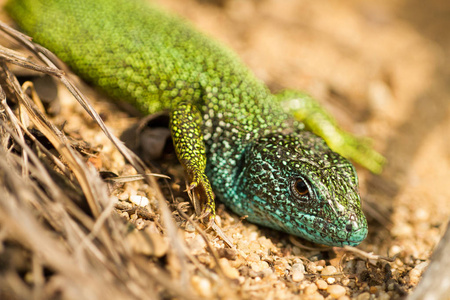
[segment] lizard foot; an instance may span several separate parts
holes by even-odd
[[[210,183],[207,177],[204,173],[193,176],[193,179],[186,189],[192,201],[197,214],[200,219],[204,219],[209,216],[208,227],[210,227],[214,221],[215,215],[215,207],[214,194],[211,187]],[[202,210],[198,208],[203,207]]]

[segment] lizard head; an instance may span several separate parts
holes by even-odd
[[[285,134],[280,133],[263,136],[249,146],[244,154],[242,167],[237,177],[239,193],[244,194],[247,201],[242,203],[239,209],[247,214],[249,221],[276,229],[320,243],[331,246],[358,245],[367,235],[367,222],[361,208],[356,171],[349,161],[331,150],[322,139],[307,131]]]

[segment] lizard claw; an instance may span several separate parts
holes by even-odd
[[[209,216],[209,222],[213,221],[215,216],[215,208],[214,195],[208,179],[206,175],[203,172],[202,174],[192,176],[194,177],[191,183],[187,187],[185,191],[188,193],[194,205],[196,212],[200,219],[203,219]],[[201,213],[199,213],[200,209],[198,209],[198,202],[199,200],[204,203]]]
[[[185,192],[190,192],[194,190],[198,185],[199,184],[195,181],[191,182],[191,184],[186,188]]]

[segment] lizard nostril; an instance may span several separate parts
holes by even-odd
[[[345,228],[347,232],[351,232],[353,228],[353,227],[352,223],[348,223],[345,227]]]

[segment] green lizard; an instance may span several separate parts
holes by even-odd
[[[205,201],[204,211],[214,217],[214,194],[238,215],[247,215],[249,221],[299,236],[318,243],[341,246],[358,244],[367,236],[367,222],[361,209],[357,175],[353,166],[348,160],[330,149],[323,139],[335,150],[376,172],[380,172],[383,158],[365,143],[338,129],[330,116],[326,114],[314,100],[302,93],[290,91],[276,96],[246,68],[235,54],[194,29],[186,22],[150,6],[142,0],[12,0],[7,5],[7,10],[25,32],[54,52],[78,74],[116,99],[128,101],[147,114],[168,108],[171,113],[171,132],[178,158],[185,168],[193,190]]]

